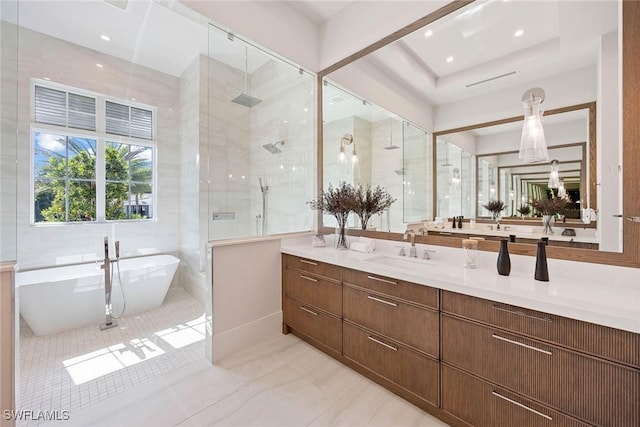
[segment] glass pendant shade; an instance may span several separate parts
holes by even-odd
[[[551,162],[551,170],[548,183],[548,187],[551,188],[560,188],[561,184],[559,177],[559,163],[556,159]]]
[[[526,92],[523,98],[523,104],[525,112],[519,155],[519,159],[526,163],[543,162],[548,161],[548,154],[544,130],[542,126],[541,118],[540,105],[544,99],[544,95],[538,97],[533,88]]]

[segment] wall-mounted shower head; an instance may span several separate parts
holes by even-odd
[[[404,176],[405,174],[405,169],[403,168],[395,170],[394,171],[395,173],[400,176]]]
[[[282,150],[277,146],[280,145],[282,146],[286,144],[284,140],[281,140],[274,143],[272,143],[264,144],[262,147],[269,151],[272,154],[277,154],[282,152]]]

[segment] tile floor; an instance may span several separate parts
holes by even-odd
[[[107,399],[98,405],[73,411],[68,421],[50,422],[46,427],[93,426],[115,427],[124,426],[265,426],[399,426],[447,427],[448,426],[292,335],[282,335],[226,359],[214,366],[203,359]]]
[[[84,408],[92,408],[104,400],[135,388],[139,385],[204,358],[204,305],[180,288],[170,288],[163,305],[156,309],[120,319],[118,328],[99,331],[98,324],[43,337],[35,337],[25,322],[21,321],[20,346],[20,394],[19,409],[35,411],[70,411],[71,415]],[[18,427],[36,427],[40,422],[36,420],[18,422]]]

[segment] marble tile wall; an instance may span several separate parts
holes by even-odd
[[[21,270],[68,263],[89,262],[102,257],[101,248],[102,236],[107,234],[121,242],[121,255],[127,257],[158,253],[177,253],[179,237],[179,213],[180,145],[178,127],[178,100],[179,82],[177,78],[26,29],[20,28],[19,44],[18,117],[19,121],[17,205],[18,215],[17,228],[20,238],[18,243],[17,254]],[[136,98],[137,102],[157,107],[157,195],[156,220],[147,222],[58,225],[30,225],[30,165],[32,161],[30,145],[30,78],[46,78],[55,82],[108,95],[122,99]],[[103,68],[96,67],[96,63],[101,63]]]
[[[204,275],[201,271],[200,255],[203,250],[200,237],[200,205],[199,201],[200,191],[200,131],[201,125],[200,112],[201,73],[200,59],[198,56],[183,73],[180,78],[179,99],[180,153],[180,189],[179,193],[180,207],[180,237],[179,254],[182,261],[178,270],[181,285],[193,295],[203,301],[204,295]]]
[[[16,260],[16,211],[17,191],[16,174],[17,142],[16,130],[17,110],[15,105],[17,94],[17,56],[18,48],[17,27],[8,23],[4,20],[0,20],[0,86],[0,193],[0,262]],[[17,14],[17,5],[13,2],[1,2],[0,7],[3,18],[10,19]]]

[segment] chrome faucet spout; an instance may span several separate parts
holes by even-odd
[[[404,241],[405,239],[406,241],[409,236],[410,238],[410,244],[411,242],[410,252],[409,256],[412,257],[417,258],[416,248],[415,245],[415,232],[413,229],[409,229],[407,230],[406,230],[403,236]]]

